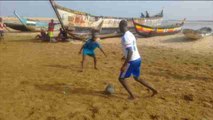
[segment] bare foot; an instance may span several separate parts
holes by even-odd
[[[98,68],[96,67],[93,68],[96,70],[98,70]]]
[[[151,96],[152,97],[156,95],[157,93],[158,95],[158,91],[154,90],[153,91],[153,92]]]
[[[128,100],[134,100],[137,99],[133,96],[130,96],[129,95]]]

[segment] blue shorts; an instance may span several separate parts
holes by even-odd
[[[142,61],[140,57],[139,59],[132,61],[130,61],[127,65],[127,67],[125,71],[120,73],[119,79],[120,78],[127,78],[131,76],[132,74],[133,76],[138,78],[140,75],[140,69],[141,63]]]
[[[95,56],[95,55],[94,51],[86,49],[83,49],[83,55]]]

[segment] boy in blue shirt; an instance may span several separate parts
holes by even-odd
[[[97,48],[99,48],[104,55],[106,56],[105,52],[103,50],[100,45],[97,41],[98,38],[97,33],[95,30],[92,30],[92,38],[87,40],[81,48],[79,52],[80,55],[82,53],[82,60],[81,64],[82,70],[83,72],[84,63],[86,59],[86,57],[87,55],[91,57],[93,57],[94,61],[94,68],[97,69],[97,61],[96,56],[94,50]],[[82,49],[83,50],[83,54],[82,51]]]

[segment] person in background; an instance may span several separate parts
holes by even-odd
[[[54,23],[54,20],[52,18],[50,22],[48,25],[48,35],[50,39],[50,42],[55,42],[54,37],[54,31],[55,25],[59,24],[61,23]]]
[[[40,34],[41,35],[38,35],[34,38],[42,40],[43,41],[48,41],[49,39],[49,37],[44,29],[41,29]]]
[[[63,30],[61,27],[60,29],[60,33],[58,34],[57,41],[59,41],[66,42],[68,38],[66,30]],[[67,28],[66,27],[66,29],[67,29]]]
[[[9,31],[9,29],[7,29],[6,25],[3,23],[3,20],[0,16],[0,39],[1,41],[4,37],[4,28],[8,30]]]

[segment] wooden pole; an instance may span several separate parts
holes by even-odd
[[[49,0],[54,11],[61,25],[62,29],[68,33],[72,38],[77,39],[81,39],[79,40],[85,39],[84,36],[78,36],[66,30],[62,21],[62,19],[57,9],[56,9],[54,0]]]
[[[53,9],[54,10],[57,17],[60,23],[63,30],[66,31],[64,25],[62,21],[62,19],[58,11],[55,7],[55,4],[53,0],[49,0]]]

